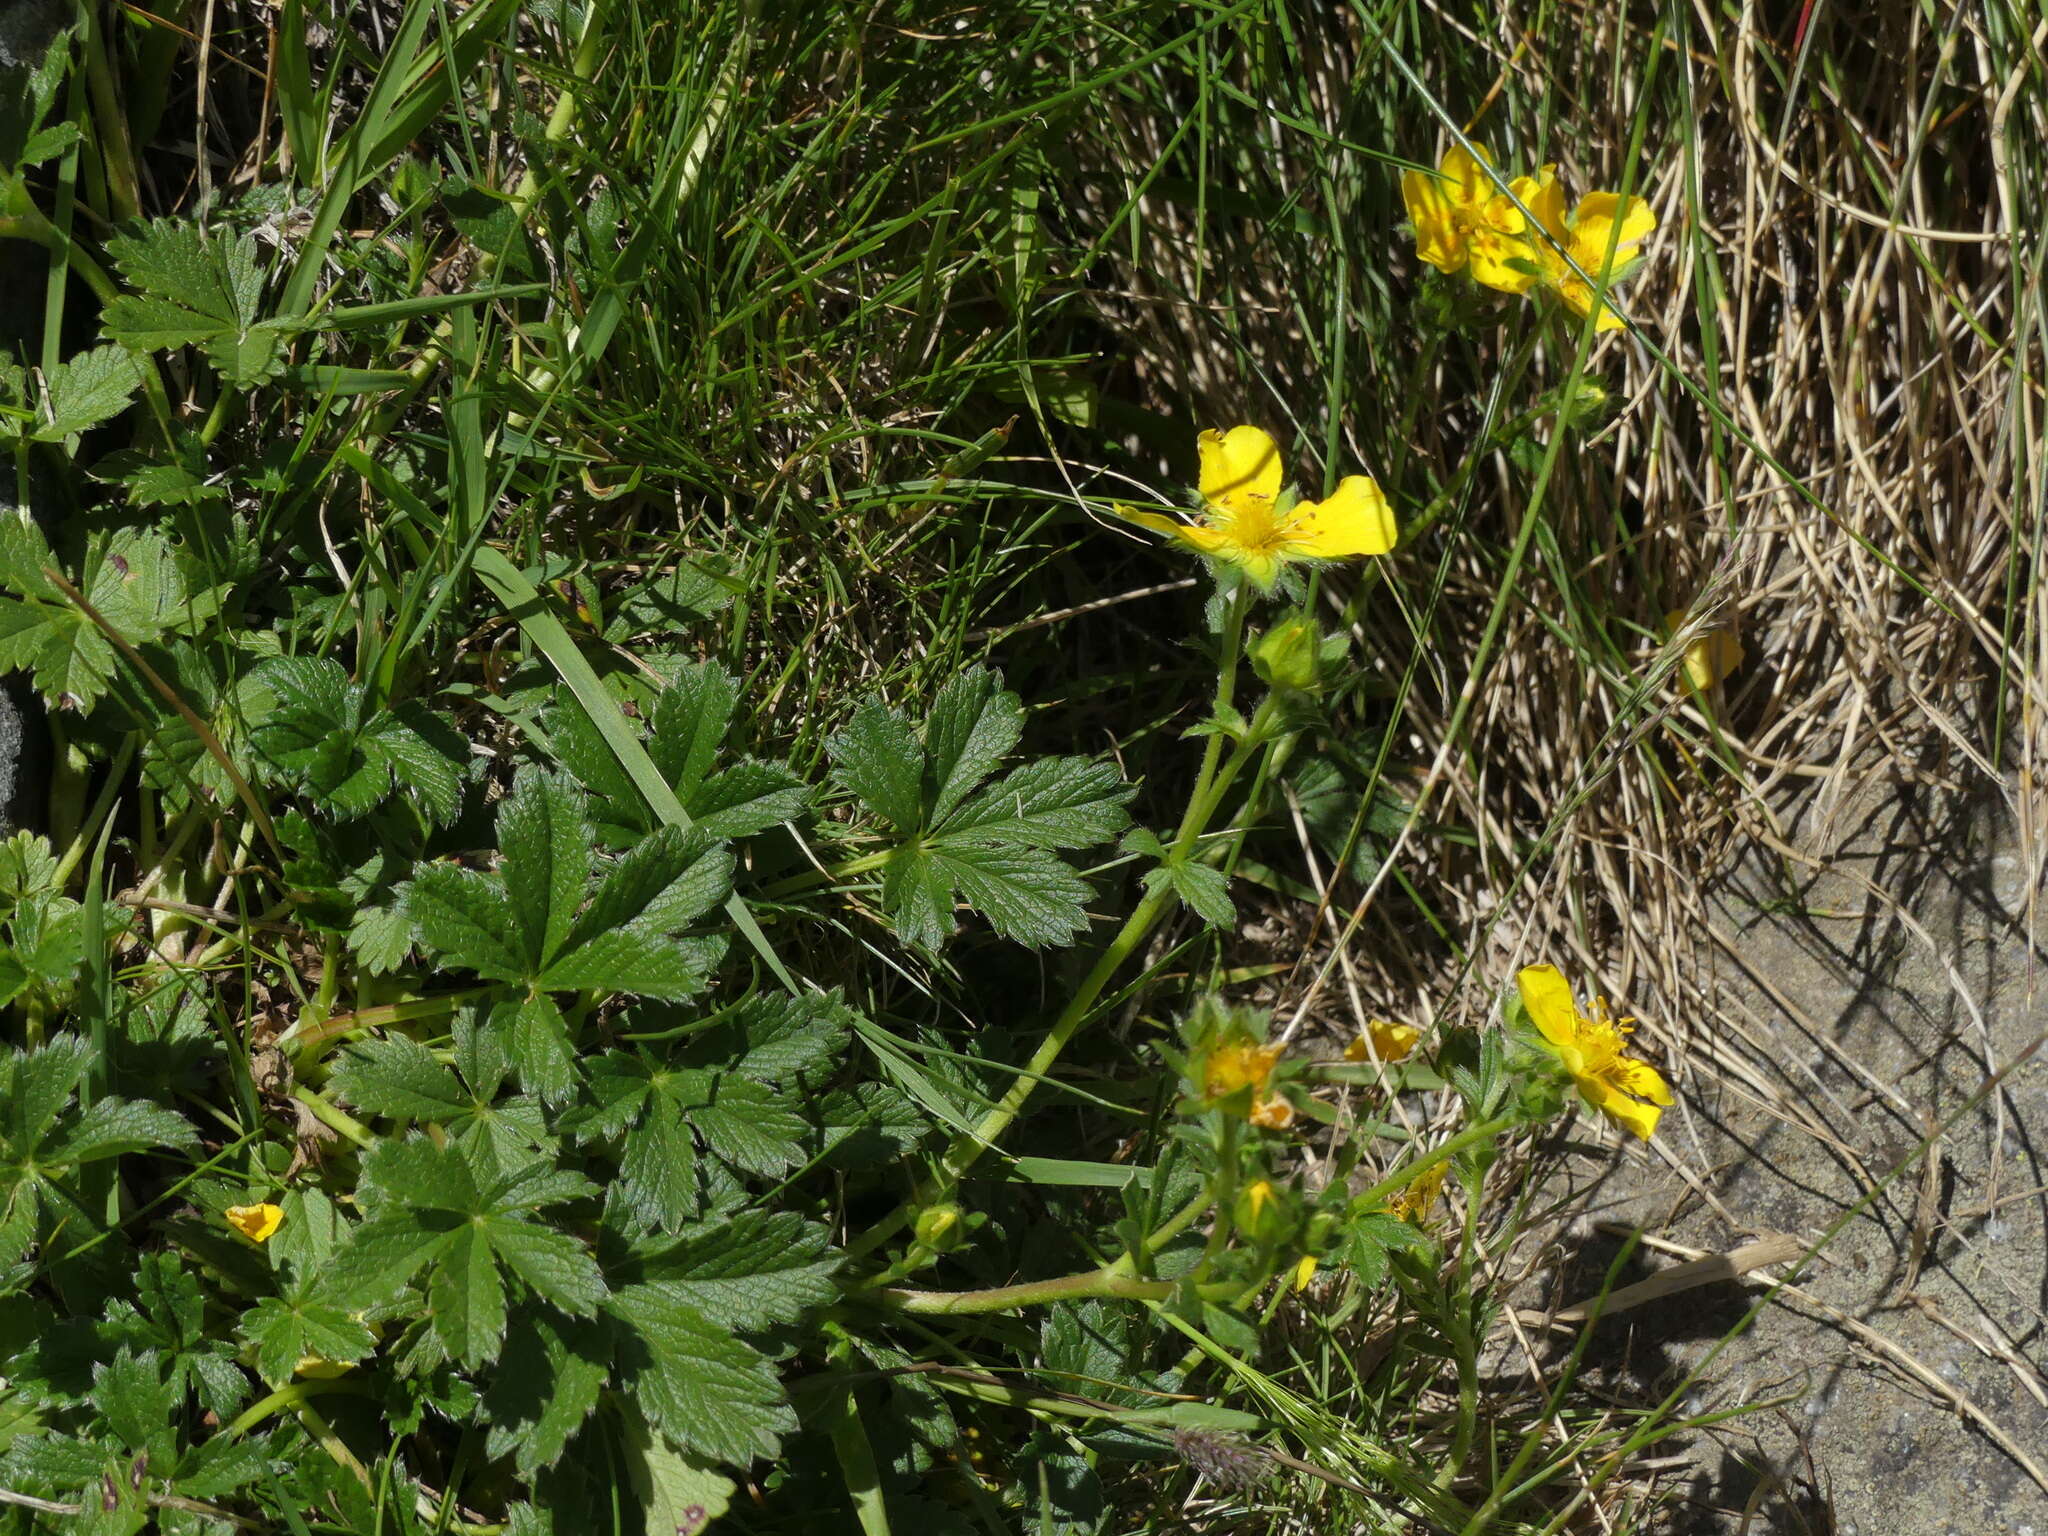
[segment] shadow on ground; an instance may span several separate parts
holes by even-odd
[[[2029,878],[2003,805],[1919,796],[1888,784],[1803,818],[1785,852],[1747,859],[1711,898],[1715,1016],[1683,1030],[1644,1024],[1672,1062],[1684,1057],[1679,1100],[1652,1152],[1578,1160],[1583,1202],[1562,1245],[1569,1257],[1545,1278],[1542,1303],[1563,1306],[1597,1294],[1627,1227],[1681,1248],[1719,1253],[1766,1234],[1788,1234],[1811,1244],[1840,1224],[1818,1259],[1686,1388],[1691,1414],[1747,1410],[1727,1424],[1682,1436],[1662,1487],[1668,1502],[1653,1529],[1681,1536],[1816,1532],[1836,1536],[2048,1535],[2048,1257],[2043,1136],[2048,1134],[2048,1051],[1985,1085],[2048,1029],[2044,955],[2027,940]],[[1675,1392],[1764,1292],[1763,1275],[1665,1297],[1599,1323],[1584,1364],[1588,1386],[1634,1407]],[[1672,1248],[1639,1247],[1615,1278],[1623,1286],[1679,1261]]]

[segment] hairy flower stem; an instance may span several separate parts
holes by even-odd
[[[1149,1280],[1114,1272],[1112,1265],[1048,1280],[963,1292],[922,1291],[891,1288],[873,1292],[875,1299],[901,1311],[931,1315],[971,1315],[1004,1312],[1063,1301],[1098,1298],[1158,1301],[1170,1297],[1181,1282],[1168,1280]],[[1194,1291],[1208,1301],[1234,1298],[1243,1290],[1243,1280],[1195,1285]]]
[[[1458,1374],[1458,1395],[1452,1444],[1435,1481],[1438,1488],[1449,1489],[1471,1453],[1478,1420],[1478,1339],[1473,1325],[1471,1279],[1479,1207],[1476,1189],[1468,1189],[1455,1284],[1445,1312],[1447,1342],[1452,1346]]]
[[[947,1198],[974,1163],[1006,1131],[1077,1032],[1091,1017],[1103,990],[1177,902],[1170,889],[1160,885],[1142,899],[1078,987],[1008,1091],[971,1131],[957,1135],[948,1147],[934,1176],[921,1181],[909,1201],[848,1245],[847,1256],[853,1260],[873,1251],[903,1227],[916,1209]],[[1262,703],[1245,735],[1227,759],[1223,755],[1228,737],[1220,730],[1211,733],[1181,821],[1168,848],[1168,859],[1185,857],[1205,829],[1250,754],[1264,749],[1273,714],[1271,698]],[[1229,598],[1224,619],[1214,711],[1219,716],[1232,707],[1249,599],[1249,590],[1241,586]],[[900,1264],[872,1278],[869,1285],[885,1286],[908,1271]]]

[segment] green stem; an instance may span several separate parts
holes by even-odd
[[[53,881],[54,888],[64,889],[114,806],[124,782],[125,772],[137,749],[138,735],[132,732],[124,736],[99,794],[58,863]]]
[[[1233,1116],[1225,1116],[1216,1174],[1210,1193],[1217,1214],[1194,1273],[1197,1282],[1206,1279],[1228,1242],[1234,1227],[1234,1205],[1237,1187],[1240,1122]]]
[[[1436,1479],[1438,1488],[1449,1489],[1470,1456],[1478,1422],[1478,1346],[1471,1318],[1472,1295],[1470,1281],[1478,1211],[1477,1189],[1468,1187],[1456,1282],[1445,1311],[1447,1341],[1453,1349],[1458,1375],[1458,1394],[1452,1444]]]
[[[1139,1250],[1127,1252],[1103,1268],[1106,1273],[1130,1274],[1135,1272],[1137,1259],[1141,1254],[1148,1258],[1199,1218],[1212,1204],[1209,1190],[1205,1187],[1178,1212],[1142,1240]]]
[[[1479,1122],[1467,1128],[1377,1183],[1355,1199],[1352,1206],[1357,1209],[1368,1209],[1381,1204],[1414,1182],[1417,1178],[1471,1146],[1496,1136],[1516,1123],[1512,1118],[1503,1116]]]
[[[926,1291],[889,1288],[873,1293],[875,1299],[904,1312],[932,1315],[981,1315],[1072,1300],[1098,1298],[1159,1301],[1169,1298],[1182,1282],[1167,1280],[1147,1280],[1115,1272],[1113,1266],[1051,1279],[965,1292]],[[1194,1292],[1211,1301],[1237,1296],[1244,1286],[1241,1280],[1194,1285]]]
[[[1175,904],[1173,894],[1162,885],[1142,899],[1082,982],[1005,1095],[971,1131],[957,1135],[944,1154],[935,1177],[922,1181],[910,1200],[847,1247],[848,1258],[856,1259],[874,1250],[905,1225],[912,1211],[947,1197],[974,1163],[1010,1127],[1078,1030],[1093,1016],[1093,1009],[1104,988]],[[1185,812],[1168,851],[1168,859],[1184,855],[1200,836],[1248,752],[1261,743],[1254,729],[1226,764],[1221,756],[1227,738],[1219,731],[1211,735]],[[1218,715],[1230,706],[1238,669],[1249,593],[1242,586],[1231,596],[1226,611],[1215,703]],[[883,1285],[899,1276],[894,1269],[877,1276],[870,1284]],[[1264,704],[1254,721],[1269,718]]]
[[[95,7],[82,7],[79,14],[87,23],[82,29],[85,73],[98,127],[97,144],[105,171],[112,221],[119,224],[139,217],[139,185],[129,133],[128,118],[121,105],[121,92],[114,78],[101,19]]]
[[[760,891],[763,900],[780,900],[820,886],[840,884],[883,867],[894,851],[893,847],[857,857],[840,864],[821,869],[809,869],[767,886]]]
[[[307,1107],[319,1120],[360,1147],[368,1148],[377,1144],[378,1136],[308,1085],[301,1083],[293,1086],[290,1096]]]
[[[120,290],[113,280],[87,252],[66,237],[36,208],[23,197],[19,201],[19,212],[0,218],[0,239],[19,239],[33,242],[62,257],[104,304],[119,295]]]

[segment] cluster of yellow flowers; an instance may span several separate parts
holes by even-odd
[[[1613,1124],[1647,1141],[1655,1132],[1663,1109],[1675,1102],[1664,1079],[1651,1064],[1624,1054],[1633,1019],[1613,1019],[1603,997],[1581,1011],[1567,981],[1556,967],[1545,964],[1521,968],[1516,979],[1521,1001],[1545,1048],[1564,1066],[1584,1100]],[[1241,1111],[1254,1126],[1285,1130],[1294,1122],[1296,1110],[1272,1080],[1284,1051],[1242,1035],[1230,1035],[1212,1044],[1198,1067],[1203,1100],[1215,1106],[1242,1094]],[[1422,1035],[1416,1027],[1374,1020],[1343,1054],[1348,1062],[1398,1063],[1413,1053]],[[1416,1209],[1425,1209],[1434,1197],[1434,1185],[1427,1194],[1418,1192]]]
[[[1466,270],[1484,286],[1519,296],[1537,288],[1553,291],[1579,316],[1594,314],[1597,331],[1623,329],[1623,320],[1595,296],[1593,278],[1604,289],[1636,262],[1642,242],[1656,229],[1657,218],[1643,198],[1598,191],[1587,193],[1567,216],[1564,192],[1553,165],[1543,165],[1536,174],[1512,177],[1504,194],[1489,171],[1490,162],[1455,144],[1445,155],[1437,172],[1407,171],[1402,176],[1402,194],[1416,234],[1418,257],[1446,274]]]

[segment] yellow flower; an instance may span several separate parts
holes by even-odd
[[[1581,317],[1594,311],[1594,287],[1567,264],[1557,249],[1561,247],[1588,277],[1599,278],[1604,273],[1609,286],[1636,263],[1641,243],[1657,228],[1657,217],[1644,199],[1635,196],[1624,200],[1612,192],[1594,192],[1584,195],[1567,218],[1564,209],[1564,193],[1552,166],[1544,166],[1527,194],[1517,191],[1552,241],[1536,241],[1536,249],[1544,280]],[[1620,316],[1602,302],[1594,325],[1602,332],[1625,328]],[[1609,267],[1610,239],[1614,243]]]
[[[1617,1125],[1647,1141],[1655,1131],[1663,1108],[1675,1102],[1666,1083],[1653,1066],[1622,1054],[1632,1020],[1611,1018],[1604,999],[1595,999],[1590,1014],[1579,1012],[1569,984],[1553,965],[1523,967],[1517,978],[1522,1002],[1548,1049],[1559,1059],[1571,1075],[1583,1099]]]
[[[1704,692],[1726,677],[1744,662],[1746,653],[1739,639],[1726,629],[1714,629],[1701,634],[1687,646],[1682,666],[1683,674],[1695,692]],[[1686,614],[1675,610],[1665,615],[1666,630],[1675,633],[1684,625]]]
[[[1393,512],[1377,484],[1367,476],[1346,476],[1328,499],[1320,503],[1297,501],[1283,510],[1280,494],[1283,475],[1278,447],[1271,436],[1255,426],[1237,426],[1227,432],[1205,431],[1199,436],[1200,491],[1205,507],[1198,523],[1118,506],[1118,515],[1172,537],[1205,556],[1240,567],[1263,590],[1270,590],[1282,566],[1295,562],[1384,554],[1395,545],[1397,533]]]
[[[1203,1094],[1210,1101],[1225,1099],[1247,1088],[1252,1091],[1247,1117],[1252,1123],[1267,1129],[1286,1129],[1295,1117],[1294,1106],[1283,1096],[1266,1092],[1270,1073],[1282,1054],[1280,1046],[1265,1047],[1245,1038],[1215,1046],[1208,1054],[1203,1068]]]
[[[1439,1163],[1423,1173],[1388,1201],[1387,1209],[1390,1214],[1418,1226],[1423,1225],[1440,1196],[1448,1174],[1448,1163]]]
[[[275,1234],[282,1222],[284,1213],[278,1205],[266,1203],[248,1206],[235,1206],[227,1208],[224,1214],[228,1223],[251,1241],[260,1244],[265,1242]]]
[[[1367,1031],[1348,1045],[1345,1052],[1345,1060],[1357,1062],[1375,1059],[1383,1063],[1399,1062],[1411,1054],[1420,1038],[1420,1031],[1414,1027],[1374,1020],[1369,1022]]]
[[[1532,207],[1538,183],[1531,177],[1515,177],[1509,184],[1514,196],[1502,194],[1487,173],[1484,152],[1477,158],[1456,144],[1445,153],[1438,174],[1412,170],[1402,173],[1403,198],[1416,232],[1418,257],[1448,274],[1469,268],[1476,282],[1512,294],[1524,293],[1533,285],[1541,268],[1537,253],[1526,238],[1528,222],[1515,200]]]
[[[1313,1255],[1305,1255],[1297,1263],[1294,1270],[1292,1289],[1297,1293],[1305,1290],[1312,1280],[1319,1266],[1318,1258]]]

